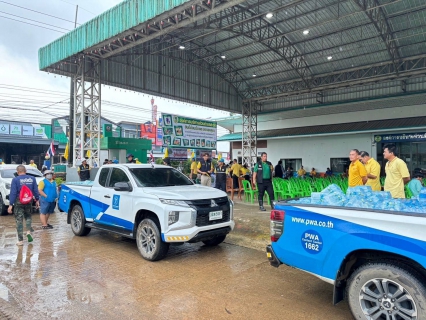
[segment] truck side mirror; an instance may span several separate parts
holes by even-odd
[[[132,187],[126,182],[118,182],[114,184],[114,190],[117,191],[128,191],[128,192],[132,191]]]

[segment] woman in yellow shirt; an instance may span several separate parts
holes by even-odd
[[[317,174],[315,168],[312,168],[311,172],[310,173],[311,177],[316,177]]]

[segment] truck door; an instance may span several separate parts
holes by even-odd
[[[130,180],[125,171],[119,168],[112,168],[112,171],[107,181],[106,188],[102,188],[103,196],[105,200],[104,201],[108,206],[105,211],[98,214],[94,219],[96,223],[102,224],[127,230],[133,230],[134,215],[133,210],[133,191],[115,191],[114,188],[115,183],[120,182],[129,183],[131,186]]]
[[[110,191],[107,188],[107,181],[113,168],[103,167],[100,172],[98,182],[93,185],[91,189],[90,200],[90,209],[91,207],[90,218],[94,219],[101,213],[105,212],[108,207],[110,203],[109,199],[104,196]],[[88,217],[88,215],[85,216]]]

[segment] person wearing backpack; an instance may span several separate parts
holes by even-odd
[[[26,174],[26,167],[20,164],[17,168],[17,176],[12,179],[9,200],[8,214],[12,214],[12,208],[15,218],[18,236],[17,246],[23,246],[23,218],[26,222],[27,237],[29,243],[33,241],[31,233],[34,231],[32,227],[32,202],[34,197],[36,201],[36,207],[39,207],[39,194],[36,181],[34,177]]]
[[[39,183],[38,188],[40,195],[40,220],[42,224],[42,229],[51,229],[54,227],[48,223],[48,221],[50,214],[53,214],[56,206],[56,201],[58,197],[56,183],[53,177],[53,172],[50,170],[46,170],[43,174],[45,178]]]

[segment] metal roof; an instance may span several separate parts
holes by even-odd
[[[261,104],[260,114],[296,105],[322,104],[357,99],[362,94],[365,98],[378,97],[417,90],[426,91],[425,81],[419,81],[426,73],[426,2],[418,0],[161,0],[127,0],[38,51],[40,70],[71,76],[76,73],[78,61],[84,56],[95,61],[101,60],[101,83],[240,113],[242,101],[250,99]],[[269,18],[265,17],[268,12],[274,15]]]
[[[257,133],[257,139],[299,136],[332,134],[339,133],[370,132],[380,130],[405,129],[422,128],[426,128],[426,116],[424,117],[416,117],[397,119],[392,119],[369,121],[364,121],[348,123],[308,126],[293,128],[287,128],[259,131]],[[242,133],[233,133],[218,138],[218,141],[241,141],[242,137]]]

